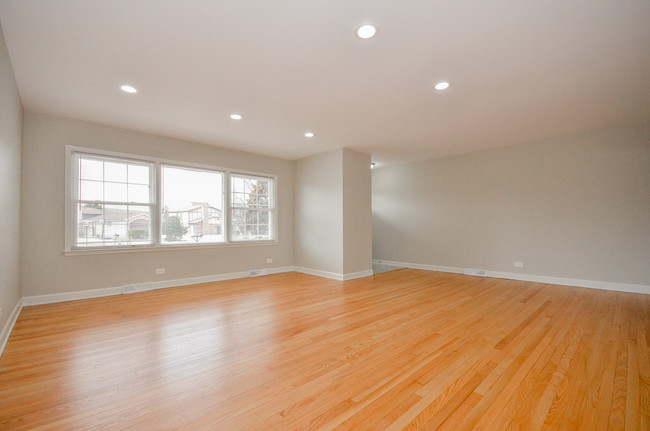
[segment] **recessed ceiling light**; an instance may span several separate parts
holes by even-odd
[[[371,38],[376,35],[377,31],[377,27],[375,25],[371,24],[364,24],[357,28],[356,33],[359,38],[363,39],[367,39]]]
[[[237,114],[235,113],[230,115],[230,118],[234,120],[241,120],[243,118],[241,114]]]
[[[307,132],[303,135],[306,137],[310,138],[315,136],[316,135],[312,132]]]
[[[121,85],[120,88],[123,91],[129,93],[136,93],[137,91],[137,89],[132,86],[128,85]]]
[[[444,90],[450,87],[450,83],[448,82],[439,82],[433,87],[437,90]]]

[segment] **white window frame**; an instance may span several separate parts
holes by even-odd
[[[64,255],[75,255],[153,251],[160,251],[174,249],[217,248],[222,247],[279,245],[278,236],[278,179],[277,175],[255,172],[230,169],[218,166],[206,165],[167,159],[67,145],[66,148],[65,163],[65,234]],[[154,198],[151,217],[151,244],[118,246],[91,246],[75,247],[73,237],[76,231],[76,218],[74,204],[76,200],[77,182],[73,178],[73,162],[75,152],[91,156],[144,163],[152,163],[153,167],[151,171],[152,181],[151,185]],[[162,191],[161,187],[162,173],[161,165],[183,168],[213,171],[222,173],[224,181],[222,192],[224,208],[222,212],[224,236],[224,242],[212,243],[163,244],[161,236]],[[273,181],[273,210],[271,223],[272,235],[270,240],[258,240],[232,241],[230,233],[231,197],[231,175],[256,177]]]
[[[222,230],[226,230],[228,223],[226,222],[227,216],[225,215],[227,202],[227,193],[225,189],[229,175],[228,170],[212,167],[184,164],[180,162],[160,161],[156,163],[156,175],[158,178],[156,184],[159,190],[157,201],[158,212],[157,214],[159,222],[157,224],[157,238],[155,242],[158,247],[176,247],[180,246],[211,245],[222,245],[228,243],[228,238],[224,231],[224,241],[196,244],[187,243],[187,244],[167,244],[163,242],[162,234],[162,219],[161,221],[163,199],[162,180],[162,167],[164,166],[172,168],[176,168],[196,171],[200,172],[211,171],[222,175]]]
[[[229,222],[228,227],[228,238],[231,243],[256,243],[262,241],[273,241],[277,240],[277,177],[269,175],[265,175],[254,173],[250,173],[238,171],[232,171],[228,177],[228,205],[229,219],[232,219],[232,214],[233,210],[242,208],[235,208],[232,203],[232,199],[231,180],[233,176],[238,177],[258,179],[271,181],[272,191],[271,189],[271,204],[268,209],[270,223],[269,221],[270,239],[268,240],[234,240],[230,238],[231,230],[232,226]]]

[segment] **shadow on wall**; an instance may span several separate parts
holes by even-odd
[[[385,264],[377,263],[373,263],[372,267],[373,271],[373,274],[377,274],[391,271],[403,268],[405,267],[400,266],[394,266]]]

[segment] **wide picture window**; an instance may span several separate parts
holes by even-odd
[[[70,162],[70,211],[66,214],[67,226],[66,250],[75,250],[187,246],[271,241],[275,240],[275,177],[232,173],[225,169],[191,166],[168,161],[140,159],[138,155],[131,158],[125,156],[81,151],[69,147],[68,155]]]
[[[218,172],[162,165],[162,180],[161,239],[163,244],[214,243],[224,242],[223,217],[223,173]]]

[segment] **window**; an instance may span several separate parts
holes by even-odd
[[[152,245],[152,215],[155,203],[152,185],[152,164],[76,153],[73,158],[74,197],[73,202],[75,210],[75,230],[72,243],[75,247]]]
[[[276,240],[275,177],[232,173],[226,169],[186,165],[165,160],[146,159],[135,156],[68,147],[69,178],[68,183],[69,198],[66,210],[66,250],[80,250],[149,247],[192,246],[203,244],[227,244],[233,242],[260,242]],[[229,186],[232,193],[226,193]]]
[[[239,175],[231,175],[231,240],[237,241],[274,240],[274,181],[270,178]]]
[[[218,243],[225,241],[223,230],[223,172],[195,169],[165,165],[161,165],[162,178],[161,239],[161,244]]]

